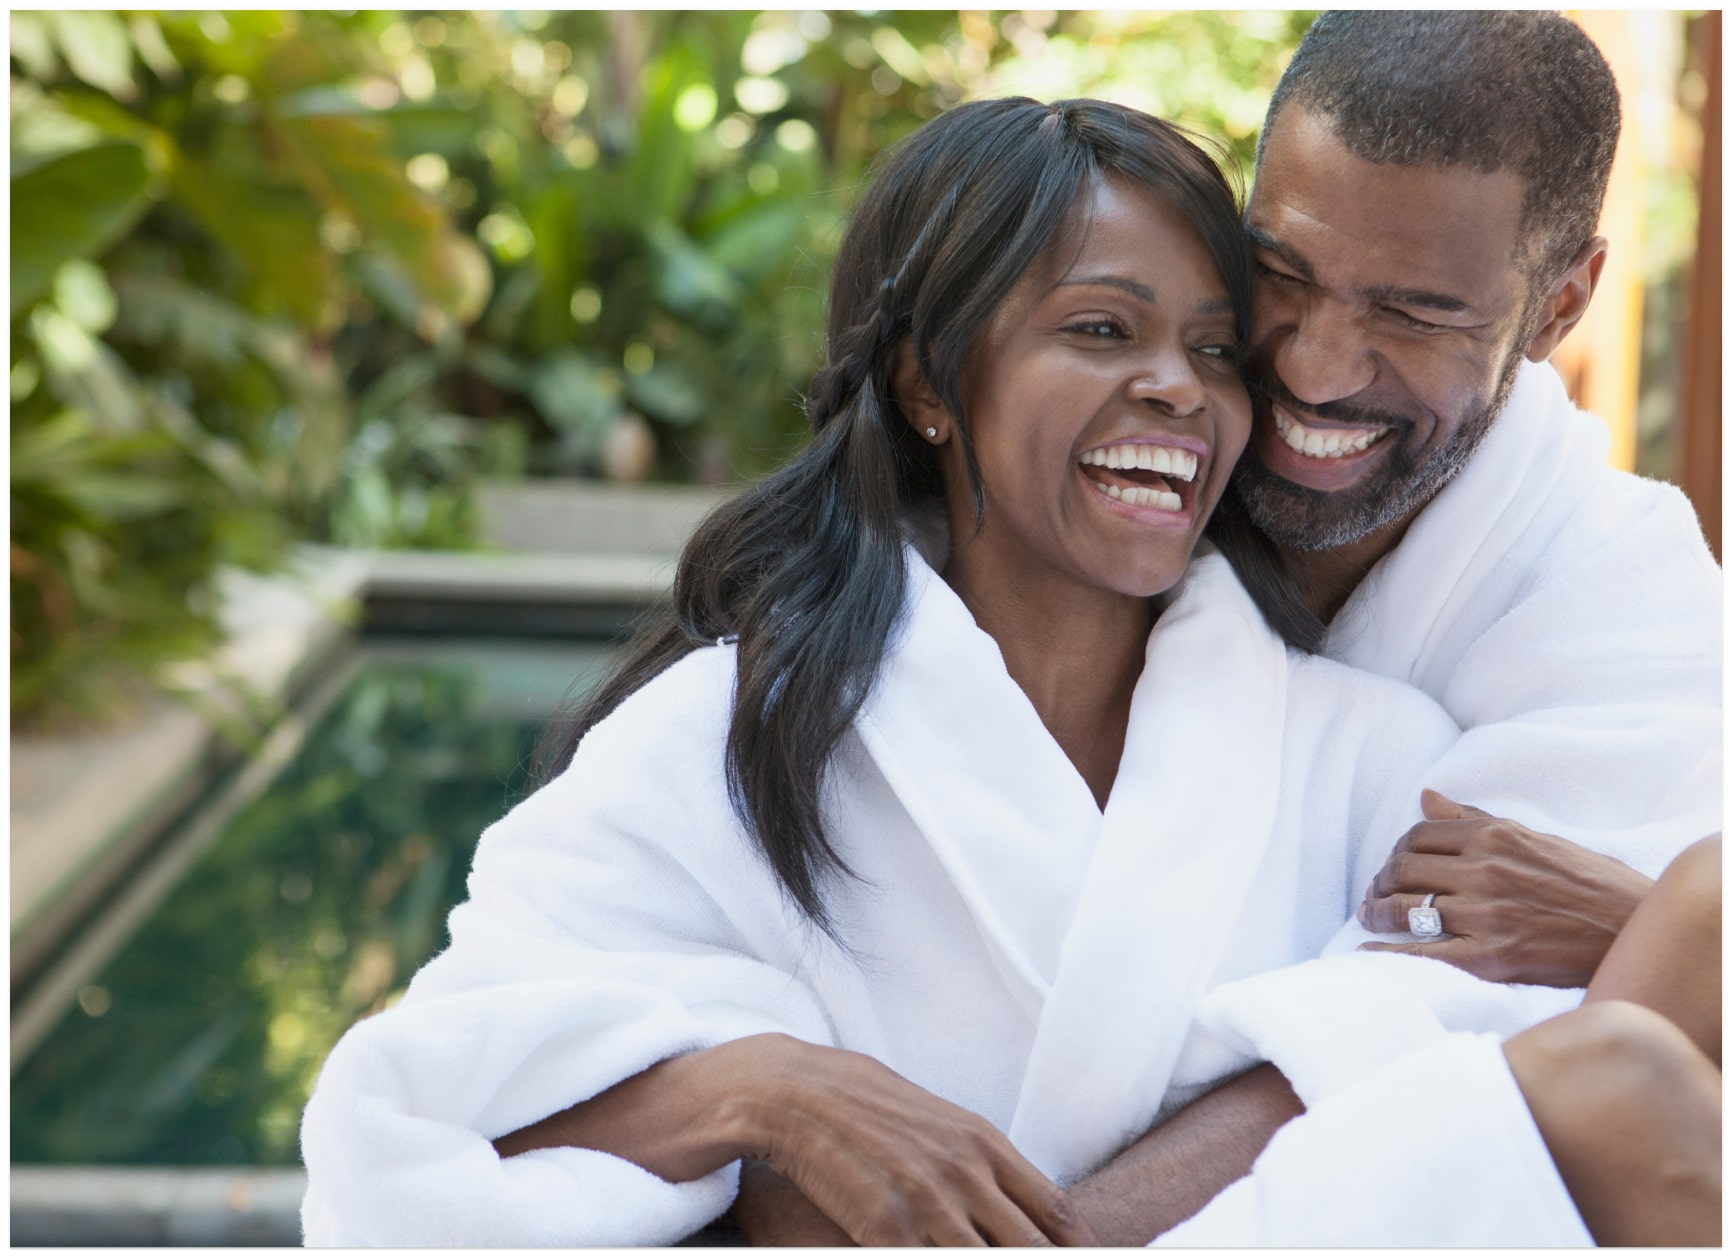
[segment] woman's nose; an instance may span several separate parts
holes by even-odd
[[[1134,400],[1153,404],[1170,414],[1180,417],[1195,413],[1207,405],[1208,392],[1188,354],[1179,351],[1161,354],[1130,382],[1130,395]]]

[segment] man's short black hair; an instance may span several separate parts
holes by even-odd
[[[1518,260],[1537,285],[1554,280],[1595,232],[1621,125],[1619,95],[1612,73],[1595,45],[1576,24],[1555,11],[1352,11],[1328,11],[1311,26],[1274,92],[1259,147],[1259,160],[1280,109],[1295,103],[1324,117],[1347,148],[1368,161],[1407,165],[1463,163],[1482,173],[1512,166],[1525,183]]]

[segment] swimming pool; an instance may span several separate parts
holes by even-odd
[[[311,704],[304,737],[264,790],[236,806],[219,824],[194,824],[165,843],[130,895],[101,909],[88,934],[111,934],[47,979],[51,999],[32,1015],[41,1024],[12,1077],[12,1164],[296,1167],[299,1117],[324,1056],[349,1024],[393,1002],[419,964],[444,945],[444,916],[459,898],[479,832],[527,792],[529,756],[541,727],[563,700],[597,681],[617,650],[607,643],[415,638],[366,638]]]

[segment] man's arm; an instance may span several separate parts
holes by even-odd
[[[1070,1187],[1071,1197],[1091,1224],[1102,1246],[1142,1245],[1198,1212],[1223,1189],[1245,1175],[1279,1128],[1305,1110],[1285,1078],[1274,1066],[1264,1063],[1192,1103],[1136,1141],[1095,1173]]]

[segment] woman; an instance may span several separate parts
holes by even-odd
[[[1230,191],[1209,159],[1166,124],[1106,103],[999,100],[960,107],[919,131],[888,161],[854,217],[835,266],[827,366],[814,383],[808,451],[707,520],[680,561],[673,612],[578,717],[562,774],[486,833],[447,951],[420,973],[399,1005],[351,1030],[328,1062],[304,1121],[309,1242],[407,1244],[668,1244],[723,1211],[743,1154],[764,1157],[858,1239],[1087,1242],[1091,1235],[1058,1189],[1150,1126],[1185,1066],[1204,1083],[1247,1063],[1186,1045],[1204,998],[1319,953],[1382,859],[1380,844],[1417,818],[1419,777],[1457,730],[1419,693],[1285,650],[1220,554],[1193,556],[1249,430],[1249,403],[1236,369],[1249,298],[1249,262]],[[1277,571],[1227,517],[1220,537],[1271,622],[1296,624]],[[1543,1163],[1558,1210],[1570,1205],[1520,1104],[1477,1171],[1491,1185],[1508,1157]],[[907,540],[934,509],[949,526],[923,557]],[[884,1200],[915,1203],[900,1221],[877,1210]]]

